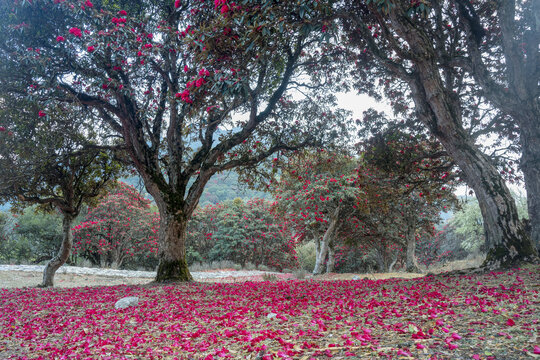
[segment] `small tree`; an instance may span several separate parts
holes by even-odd
[[[0,110],[2,114],[2,131],[0,131],[0,202],[10,201],[21,207],[25,204],[38,204],[43,211],[51,211],[56,208],[62,215],[62,241],[58,253],[46,265],[41,286],[46,287],[53,286],[54,275],[57,269],[64,264],[70,254],[72,246],[72,225],[82,206],[96,198],[121,169],[111,156],[91,140],[93,131],[80,121],[80,115],[76,116],[69,109],[63,108],[50,109],[47,115],[34,104],[23,99],[4,96],[0,98]]]

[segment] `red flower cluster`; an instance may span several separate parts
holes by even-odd
[[[82,32],[79,28],[73,27],[71,29],[70,27],[69,33],[77,37],[82,37]],[[57,39],[58,41],[58,38]]]
[[[189,95],[190,95],[188,88],[181,93],[177,93],[175,94],[176,98],[180,98],[185,102],[190,104],[194,103],[193,102]]]
[[[119,18],[113,17],[111,20],[112,23],[119,25],[119,24],[123,24],[127,22],[127,19],[125,18]]]

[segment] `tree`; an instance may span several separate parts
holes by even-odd
[[[103,189],[119,172],[121,168],[116,161],[91,139],[93,132],[69,108],[50,108],[47,115],[36,107],[36,103],[4,95],[0,97],[0,109],[2,116],[2,130],[0,134],[0,202],[12,201],[15,207],[21,207],[25,204],[38,204],[43,211],[51,211],[56,208],[62,215],[62,241],[58,254],[49,261],[44,270],[43,281],[40,286],[47,287],[53,286],[54,275],[57,269],[65,263],[71,251],[72,245],[72,225],[82,206],[100,195]]]
[[[395,111],[412,116],[409,98],[414,104],[414,114],[441,143],[460,169],[462,177],[475,192],[481,206],[489,252],[484,266],[491,268],[510,267],[520,263],[537,259],[537,252],[519,219],[514,201],[502,177],[490,158],[480,150],[464,127],[464,122],[468,120],[463,109],[477,105],[471,102],[476,98],[477,91],[462,71],[455,64],[461,55],[462,41],[461,30],[457,25],[459,8],[451,6],[452,2],[429,2],[425,1],[403,2],[389,1],[357,1],[342,3],[336,13],[342,19],[343,29],[349,49],[354,50],[355,74],[355,87],[364,92],[376,93],[374,75],[380,81],[384,91],[392,100]]]
[[[454,206],[457,200],[453,193],[456,175],[453,171],[454,165],[438,142],[422,134],[412,135],[401,130],[390,127],[375,134],[369,139],[364,146],[366,165],[376,167],[379,186],[383,184],[387,187],[386,191],[380,191],[388,207],[397,211],[393,218],[399,228],[398,232],[399,236],[404,238],[406,251],[406,269],[410,272],[419,272],[416,257],[416,241],[420,233],[432,233],[435,225],[440,221],[439,213]]]
[[[461,55],[458,66],[472,76],[488,101],[494,106],[511,117],[504,120],[518,126],[521,155],[520,165],[525,181],[532,242],[540,249],[540,127],[538,121],[540,117],[540,69],[538,65],[540,57],[540,3],[536,1],[498,1],[475,4],[468,0],[455,0],[451,2],[458,10],[460,24],[464,29],[463,43],[467,53]]]
[[[316,246],[316,262],[312,274],[317,275],[322,273],[326,263],[326,272],[332,272],[335,261],[335,249],[337,237],[342,220],[351,217],[353,213],[362,209],[364,205],[363,195],[360,187],[360,181],[355,170],[356,161],[350,157],[324,151],[313,153],[298,154],[295,158],[291,158],[287,168],[284,172],[279,183],[275,185],[274,190],[284,212],[290,216],[296,224],[296,231],[300,234],[300,239],[315,240]]]
[[[26,65],[29,70],[19,82],[37,84],[40,99],[53,103],[70,102],[89,108],[109,125],[110,130],[122,137],[129,155],[160,211],[160,260],[156,281],[190,281],[191,277],[185,259],[186,223],[195,210],[205,185],[214,174],[234,168],[254,166],[273,155],[279,160],[281,152],[330,142],[343,137],[339,123],[341,112],[331,111],[336,98],[316,87],[303,87],[304,74],[315,61],[312,49],[329,36],[317,16],[326,11],[318,1],[307,1],[300,6],[287,2],[241,0],[234,3],[227,1],[144,2],[141,16],[122,9],[113,12],[88,2],[82,8],[78,2],[43,0],[6,6],[4,10],[11,15],[3,20],[2,58],[9,62]],[[28,32],[38,30],[40,34],[39,52],[29,52]],[[288,92],[291,87],[307,91],[298,93],[310,95],[294,101]]]
[[[92,263],[105,267],[120,268],[131,260],[139,258],[156,257],[158,251],[157,234],[159,230],[159,214],[150,212],[150,201],[141,196],[135,188],[120,182],[116,187],[100,200],[96,206],[91,208],[81,224],[77,225],[73,230],[75,242],[74,247],[74,253],[89,259]]]
[[[485,237],[480,208],[478,202],[474,197],[465,201],[460,210],[455,212],[453,216],[449,221],[448,225],[449,229],[461,239],[461,247],[469,253],[474,253],[485,252]],[[527,209],[527,199],[517,194],[513,194],[515,200],[518,207],[518,213],[521,218],[527,219],[528,214]]]

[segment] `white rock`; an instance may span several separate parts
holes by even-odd
[[[277,314],[275,313],[270,313],[267,315],[267,319],[271,319],[276,318]]]
[[[119,300],[115,303],[115,308],[118,309],[123,309],[131,306],[135,306],[138,304],[139,298],[137,297],[126,297]]]
[[[361,277],[360,277],[356,275],[352,277],[352,280],[361,280]]]

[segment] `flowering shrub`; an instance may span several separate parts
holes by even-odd
[[[188,285],[143,287],[129,286],[46,289],[0,289],[0,357],[16,359],[117,359],[121,358],[174,359],[283,359],[369,358],[396,359],[402,357],[421,359],[478,359],[521,358],[540,351],[533,343],[539,323],[538,291],[532,287],[540,282],[540,268],[455,277],[426,277],[413,280],[395,279],[382,280],[249,282],[234,284],[193,283]],[[114,310],[115,301],[126,296],[139,296],[138,306],[120,310]]]
[[[159,215],[150,211],[150,201],[141,196],[135,188],[120,182],[117,188],[98,203],[96,207],[92,208],[86,216],[84,221],[73,229],[74,237],[74,247],[73,252],[89,260],[93,263],[102,266],[118,268],[123,266],[127,262],[137,263],[137,265],[144,265],[145,259],[152,258],[148,265],[153,269],[157,263],[157,252],[158,248],[157,233],[159,229]]]
[[[298,266],[294,248],[296,244],[289,229],[287,221],[276,212],[272,203],[262,199],[252,199],[245,202],[238,198],[233,201],[228,201],[215,205],[208,205],[197,210],[190,221],[188,227],[188,261],[212,261],[229,260],[243,266],[248,262],[257,265],[265,265],[275,269],[294,268]]]

